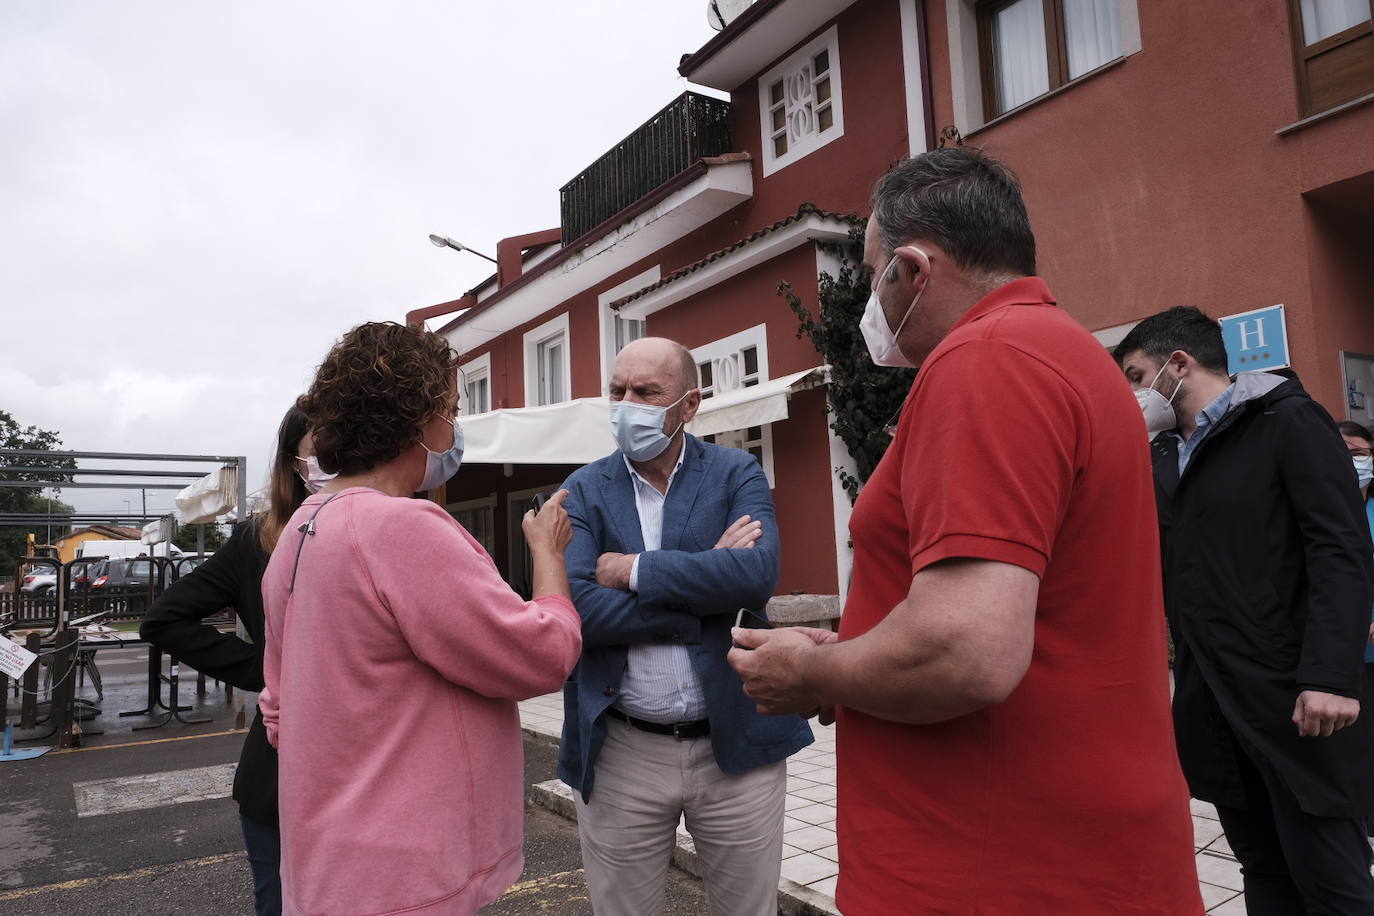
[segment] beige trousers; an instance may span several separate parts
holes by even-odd
[[[631,728],[627,723],[610,718],[608,737],[595,763],[595,783],[589,804],[575,793],[586,880],[596,916],[652,916],[663,912],[666,877],[681,817],[693,839],[712,916],[776,916],[786,790],[786,761],[767,764],[738,775],[725,775],[715,763],[709,737],[681,741]]]

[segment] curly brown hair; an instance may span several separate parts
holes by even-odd
[[[309,418],[318,462],[323,470],[346,476],[362,472],[392,460],[421,439],[421,425],[444,408],[444,400],[455,390],[458,355],[442,336],[424,329],[391,322],[368,322],[351,329],[328,353],[308,391],[298,399],[297,405]]]

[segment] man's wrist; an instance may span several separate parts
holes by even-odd
[[[829,672],[830,653],[824,650],[832,649],[833,645],[824,646],[812,644],[802,649],[797,659],[798,675],[802,693],[813,698],[822,706],[834,705],[834,701],[830,695],[831,687]]]

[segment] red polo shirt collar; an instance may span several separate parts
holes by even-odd
[[[1056,302],[1043,279],[1036,276],[1029,276],[1012,281],[990,292],[971,308],[956,322],[951,331],[977,320],[1001,308],[1012,305],[1035,305],[1056,306]]]

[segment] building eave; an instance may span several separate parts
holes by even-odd
[[[611,307],[626,319],[641,319],[747,271],[803,244],[818,242],[840,242],[850,238],[852,231],[863,224],[860,217],[824,211],[811,204],[803,204],[796,213],[756,232],[729,246],[681,268],[644,288],[611,303]]]
[[[463,353],[532,319],[718,217],[753,197],[752,161],[747,154],[731,154],[701,161],[563,248],[518,279],[485,298],[439,330]]]
[[[678,68],[680,75],[698,85],[731,92],[753,77],[849,7],[856,0],[758,0],[697,51],[683,57]]]

